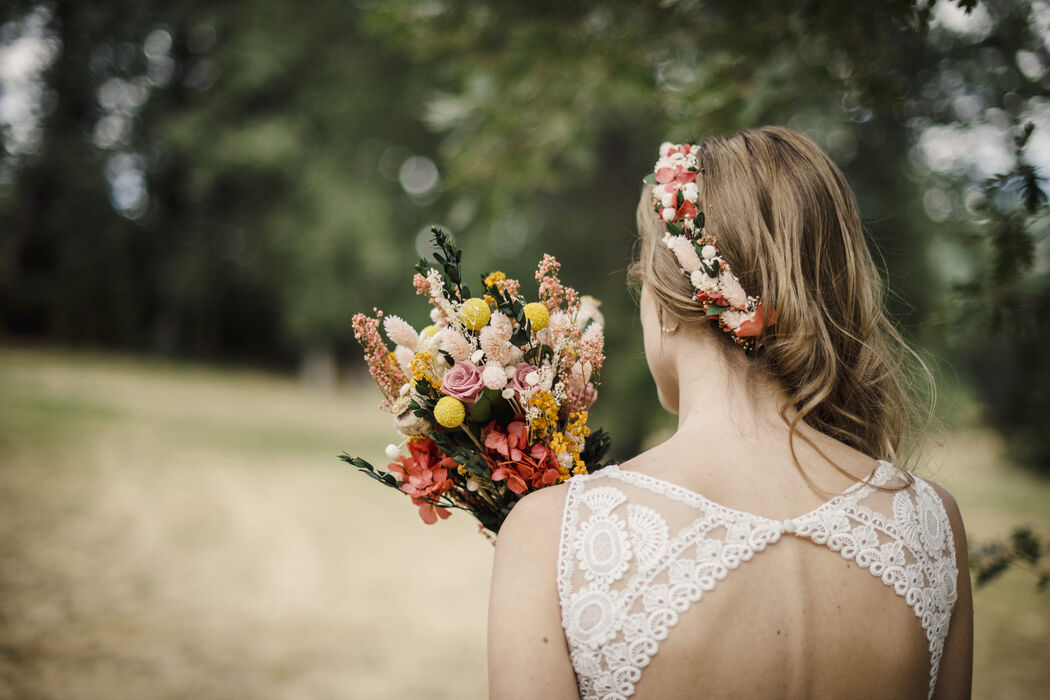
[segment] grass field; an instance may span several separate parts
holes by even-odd
[[[20,348],[0,348],[0,698],[479,698],[485,696],[485,621],[492,546],[460,514],[429,528],[421,523],[406,498],[371,483],[335,458],[344,449],[382,463],[382,448],[395,434],[386,416],[373,409],[378,394],[369,386],[337,394],[312,392],[291,380],[263,374],[123,357]],[[1050,683],[1050,592],[1039,594],[1025,572],[1013,572],[976,594],[975,698],[1044,698]],[[953,491],[963,510],[971,542],[983,542],[1022,522],[1050,535],[1050,483],[1007,465],[995,436],[972,428],[949,433],[947,444],[935,454],[930,475]]]

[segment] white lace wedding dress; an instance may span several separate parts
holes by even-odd
[[[702,601],[703,596],[731,576],[731,572],[786,536],[805,538],[852,561],[892,588],[920,619],[929,647],[929,697],[933,696],[940,661],[956,596],[957,572],[954,542],[947,514],[938,495],[928,483],[916,477],[910,486],[894,491],[876,488],[900,480],[904,472],[882,460],[872,476],[804,515],[780,521],[725,507],[674,483],[612,465],[596,473],[571,478],[566,497],[558,559],[558,586],[564,630],[582,699],[621,700],[631,696],[645,669],[683,612]]]

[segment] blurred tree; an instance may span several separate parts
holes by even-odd
[[[1009,147],[1011,125],[1030,118],[1038,125],[1028,149],[1047,158],[1050,109],[1046,100],[1050,6],[1043,0],[895,0],[879,3],[775,3],[768,0],[575,3],[455,0],[361,0],[352,4],[147,0],[137,3],[10,2],[1,12],[0,51],[23,58],[35,50],[35,70],[3,70],[5,102],[21,88],[31,109],[28,132],[6,116],[0,167],[0,312],[6,332],[214,356],[260,357],[289,363],[301,355],[348,351],[350,313],[377,305],[422,322],[407,279],[430,223],[447,226],[467,251],[466,269],[476,275],[498,266],[527,282],[533,262],[546,250],[563,261],[565,282],[605,300],[610,356],[596,418],[611,429],[620,458],[637,450],[643,436],[668,423],[655,405],[624,280],[641,180],[662,140],[693,140],[765,123],[782,123],[810,135],[841,165],[857,193],[871,238],[885,262],[895,318],[925,346],[969,366],[1001,426],[1034,445],[1044,443],[1048,400],[1033,393],[1031,378],[1046,374],[1042,324],[1027,324],[1026,340],[957,322],[943,311],[960,282],[981,278],[992,247],[1022,264],[1000,282],[1046,304],[1044,210],[974,222],[982,181],[1002,172],[992,208],[1024,207],[1008,174],[1023,164]],[[983,297],[976,310],[1039,307]],[[1008,220],[1015,234],[969,243]],[[1003,364],[990,372],[984,356]]]
[[[384,297],[397,286],[392,273],[415,256],[415,233],[425,222],[426,207],[440,191],[440,177],[429,158],[417,157],[421,174],[401,171],[414,152],[427,152],[430,138],[418,126],[414,110],[419,76],[379,42],[359,37],[354,7],[324,3],[193,3],[154,1],[128,8],[122,3],[21,3],[9,10],[5,43],[48,42],[57,57],[43,73],[49,108],[39,115],[39,139],[23,152],[6,149],[0,215],[5,233],[0,251],[3,267],[2,309],[6,330],[72,341],[111,343],[212,357],[228,355],[290,361],[302,348],[350,345],[349,316],[356,305]]]
[[[420,64],[434,66],[435,88],[426,103],[427,124],[442,136],[441,151],[457,206],[467,200],[478,216],[463,229],[463,236],[478,237],[509,211],[537,209],[551,215],[533,231],[529,249],[550,248],[570,264],[587,264],[612,275],[587,287],[606,300],[612,349],[604,383],[613,400],[598,404],[598,415],[616,437],[614,448],[622,457],[636,450],[643,435],[668,419],[637,420],[638,415],[660,416],[651,398],[646,411],[623,411],[618,408],[652,392],[625,318],[633,312],[621,285],[641,177],[649,168],[660,140],[691,140],[765,123],[783,123],[810,135],[838,161],[856,190],[871,238],[880,252],[892,291],[891,310],[907,332],[937,354],[948,348],[940,302],[952,282],[941,278],[942,250],[964,257],[956,230],[974,230],[961,206],[942,216],[936,195],[961,197],[980,171],[931,167],[929,153],[938,125],[963,132],[989,121],[982,149],[1010,140],[1004,118],[1037,108],[1045,90],[1047,4],[1006,0],[987,10],[976,1],[860,3],[672,0],[659,3],[502,3],[498,8],[468,0],[433,2],[389,0],[369,5],[368,28],[405,46]],[[1021,419],[1033,428],[1046,421],[1047,405]],[[1018,376],[1015,393],[1029,388]],[[1046,358],[1025,358],[1045,368]]]

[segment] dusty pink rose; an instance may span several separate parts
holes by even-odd
[[[467,359],[456,363],[453,367],[445,373],[442,379],[442,392],[466,402],[472,403],[484,386],[481,369]]]
[[[521,362],[516,365],[515,373],[506,386],[513,389],[519,394],[532,386],[526,382],[525,377],[531,372],[538,372],[538,368],[525,362]]]

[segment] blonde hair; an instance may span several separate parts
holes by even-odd
[[[798,412],[789,420],[784,405],[779,414],[789,428],[789,444],[797,467],[794,439],[799,436],[843,473],[847,474],[797,430],[800,421],[869,455],[905,467],[918,444],[914,439],[931,418],[934,393],[932,373],[888,319],[884,307],[885,287],[866,244],[855,196],[839,168],[811,139],[791,129],[767,126],[709,139],[699,146],[699,209],[705,213],[705,231],[715,237],[719,251],[729,263],[748,294],[756,295],[775,310],[775,325],[764,330],[748,371],[767,372],[781,382]],[[694,291],[671,251],[660,243],[665,229],[652,207],[651,185],[645,185],[636,211],[641,253],[628,271],[632,282],[645,282],[662,312],[685,324],[708,324]],[[725,333],[712,329],[725,343],[724,352],[744,355]]]

